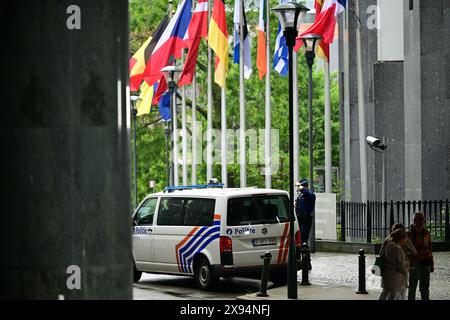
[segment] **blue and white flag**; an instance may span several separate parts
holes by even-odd
[[[243,27],[244,49],[244,75],[245,79],[249,79],[252,73],[252,66],[250,48],[251,44],[249,35],[248,34],[248,30],[246,20],[245,10],[243,10]],[[239,64],[240,56],[240,39],[239,34],[240,18],[241,0],[236,0],[235,3],[233,22],[234,24],[234,58],[233,60],[235,64]]]
[[[286,44],[286,40],[283,34],[283,31],[279,22],[278,24],[278,29],[276,37],[274,54],[273,65],[274,70],[275,70],[283,76],[286,76],[288,72],[288,48]],[[280,0],[280,4],[285,2],[288,0]]]

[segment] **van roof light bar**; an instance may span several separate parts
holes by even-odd
[[[197,189],[216,188],[223,188],[224,186],[224,184],[220,183],[210,183],[208,184],[201,184],[186,186],[169,186],[165,187],[164,192],[171,192],[179,190],[188,190]]]

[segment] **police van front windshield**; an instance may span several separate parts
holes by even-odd
[[[227,222],[228,226],[255,224],[280,223],[289,221],[288,218],[288,198],[283,195],[260,195],[262,196],[254,195],[256,196],[233,198],[228,199]]]

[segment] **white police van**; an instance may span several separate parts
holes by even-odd
[[[225,188],[220,184],[211,184],[185,187],[169,187],[163,192],[148,195],[140,204],[133,214],[133,239],[134,281],[138,282],[143,272],[194,276],[198,287],[209,290],[220,277],[237,276],[259,277],[262,269],[262,255],[269,251],[272,256],[270,270],[271,281],[277,284],[286,283],[286,276],[289,242],[289,200],[287,191],[268,189],[246,188]],[[297,222],[294,222],[296,247],[300,247],[300,235]],[[300,261],[297,259],[297,271],[300,267]]]

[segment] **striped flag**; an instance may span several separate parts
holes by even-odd
[[[195,73],[196,63],[197,63],[198,51],[201,38],[207,37],[208,4],[208,0],[199,0],[194,11],[193,15],[186,34],[185,39],[188,45],[188,54],[185,61],[183,71],[177,86],[181,86],[192,83],[192,80]]]
[[[295,49],[297,50],[302,44],[301,37],[308,34],[317,34],[322,36],[317,52],[318,56],[329,61],[329,44],[333,42],[334,38],[336,21],[336,16],[345,10],[347,0],[316,0],[315,3],[316,14],[314,23],[297,38]]]
[[[288,72],[288,48],[286,44],[286,40],[283,34],[283,31],[279,22],[278,24],[278,30],[276,35],[275,46],[275,50],[273,62],[273,67],[281,76],[286,76]],[[285,2],[288,0],[280,0],[280,4]]]
[[[186,33],[191,19],[191,14],[192,0],[183,0],[178,6],[176,11],[155,47],[146,65],[143,76],[144,80],[151,85],[158,81],[163,75],[161,71],[162,68],[168,65],[172,56],[176,59],[181,58],[181,49],[186,48],[186,43],[184,39]]]
[[[266,39],[266,0],[260,0],[259,14],[258,25],[258,33],[257,56],[257,65],[259,77],[260,81],[267,74],[267,70]]]
[[[151,86],[147,84],[148,83],[144,81],[141,86],[139,98],[140,98],[140,100],[137,104],[137,116],[148,114],[151,112],[151,107],[153,99],[158,83],[155,83],[155,84]]]
[[[155,31],[144,43],[136,52],[132,57],[129,62],[130,82],[130,91],[137,91],[139,88],[142,81],[144,71],[147,63],[156,45],[168,24],[169,20],[167,15],[161,22]]]
[[[226,78],[228,67],[228,33],[226,23],[225,7],[224,0],[214,0],[214,5],[212,15],[209,26],[208,42],[211,49],[215,52],[216,58],[214,79],[217,84],[222,87],[226,87]]]
[[[247,26],[246,17],[244,7],[243,0],[236,0],[235,2],[233,24],[234,22],[234,63],[239,65],[240,55],[240,36],[239,32],[240,26],[240,10],[243,9],[243,36],[244,46],[243,50],[244,54],[244,78],[249,79],[252,72],[252,66],[250,48],[251,44]]]

